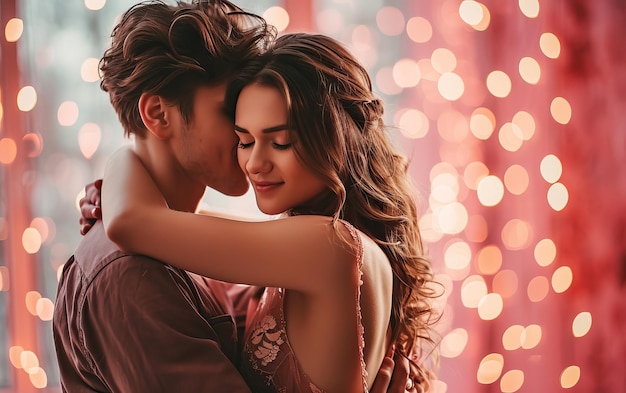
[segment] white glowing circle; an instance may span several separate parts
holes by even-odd
[[[33,86],[25,86],[18,91],[17,100],[18,109],[24,112],[28,112],[32,110],[35,106],[37,102],[37,93]]]
[[[394,80],[397,84],[399,86],[403,88],[410,88],[416,86],[420,82],[421,76],[421,72],[418,63],[414,60],[405,58],[399,60],[394,64],[392,73]]]
[[[290,22],[289,13],[282,7],[278,6],[274,6],[267,9],[263,14],[264,19],[271,25],[275,26],[278,32],[282,32],[286,30]]]
[[[561,183],[554,183],[549,187],[547,196],[548,202],[551,208],[556,211],[561,211],[566,207],[569,200],[569,194],[567,188]]]
[[[498,204],[502,199],[504,195],[504,184],[497,176],[493,175],[489,175],[484,177],[478,182],[477,193],[478,198],[481,204],[485,206],[494,206]]]
[[[456,73],[449,72],[441,75],[438,80],[438,91],[442,97],[449,101],[455,101],[459,99],[463,94],[465,88],[463,79]]]
[[[484,15],[483,7],[482,9],[481,4],[476,1],[472,0],[466,0],[462,1],[459,7],[459,14],[462,20],[469,25],[472,26],[479,24],[482,20]]]

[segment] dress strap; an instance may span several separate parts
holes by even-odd
[[[364,358],[364,347],[365,343],[364,336],[364,329],[362,321],[361,304],[361,287],[363,283],[362,277],[363,273],[363,257],[364,253],[362,239],[356,228],[346,221],[342,220],[339,220],[348,230],[353,240],[356,247],[356,263],[358,271],[357,284],[356,307],[359,350],[363,388],[364,393],[368,393],[367,380],[368,375]]]

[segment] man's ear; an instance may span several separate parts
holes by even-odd
[[[138,109],[143,122],[147,129],[159,139],[167,139],[171,136],[173,124],[172,123],[172,111],[175,107],[168,105],[166,101],[160,96],[143,93],[140,97],[138,104]]]

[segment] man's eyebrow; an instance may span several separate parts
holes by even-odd
[[[263,129],[260,131],[264,134],[287,130],[288,128],[286,124],[282,124],[282,125],[275,126]],[[235,124],[234,127],[236,132],[246,133],[250,134],[248,130]]]

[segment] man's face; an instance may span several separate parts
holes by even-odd
[[[226,195],[236,196],[244,194],[248,188],[247,180],[237,163],[236,150],[238,139],[234,132],[232,122],[224,113],[224,100],[226,88],[226,83],[210,87],[204,86],[198,88],[194,99],[193,114],[189,124],[185,125],[181,118],[181,131],[175,141],[174,150],[178,160],[186,174],[201,183]]]

